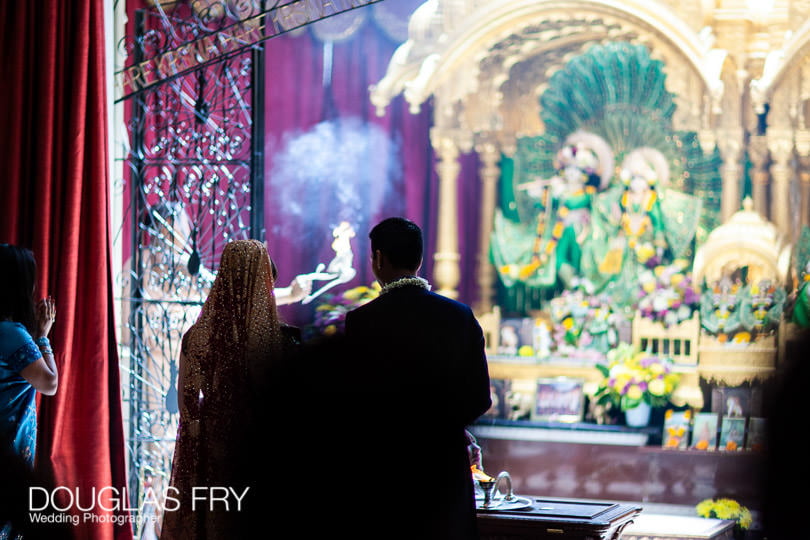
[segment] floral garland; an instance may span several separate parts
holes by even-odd
[[[635,230],[631,224],[630,213],[640,213],[634,208],[630,208],[628,201],[628,193],[626,192],[621,196],[622,218],[622,228],[629,239],[628,242],[630,247],[634,248],[648,227],[652,227],[652,222],[649,215],[657,199],[657,195],[653,190],[645,196],[645,201],[643,208],[644,218]]]
[[[642,316],[653,321],[662,323],[666,327],[676,325],[692,317],[693,313],[699,309],[700,298],[692,284],[692,275],[687,271],[688,261],[678,259],[668,266],[657,266],[651,270],[646,270],[639,275],[638,308]]]
[[[526,279],[538,269],[546,264],[549,258],[555,251],[558,243],[562,236],[565,229],[565,221],[571,210],[566,199],[561,205],[557,211],[557,218],[551,232],[551,237],[544,244],[545,224],[544,214],[538,215],[537,220],[536,235],[534,243],[531,262],[523,267],[520,272],[521,278]],[[586,186],[585,188],[579,189],[570,194],[570,198],[574,198],[579,197],[585,194],[592,196],[597,192],[594,186]],[[543,204],[545,208],[549,209],[549,204],[548,189],[543,194]]]
[[[391,282],[382,287],[379,294],[381,295],[394,289],[407,286],[416,286],[429,291],[431,290],[431,286],[426,279],[416,276],[411,276],[407,277],[401,278]]]
[[[639,242],[648,229],[652,229],[653,225],[650,215],[658,198],[656,191],[650,191],[645,195],[644,202],[639,205],[629,203],[629,193],[625,191],[620,200],[622,214],[621,221],[621,227],[628,241],[629,248],[635,250],[638,261],[646,266],[653,266],[658,263],[655,246],[648,242]],[[634,227],[631,218],[631,214],[643,214],[641,222]]]
[[[551,334],[554,353],[571,358],[579,358],[583,360],[602,361],[605,355],[618,341],[618,319],[606,297],[602,295],[590,295],[584,289],[567,290],[550,301]]]

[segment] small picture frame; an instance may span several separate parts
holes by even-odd
[[[748,433],[746,439],[745,446],[746,450],[760,452],[765,450],[767,441],[767,434],[766,430],[767,426],[767,420],[762,417],[750,417],[748,424]]]
[[[724,416],[722,419],[719,445],[718,448],[722,451],[739,451],[744,448],[744,444],[746,419],[743,417]]]
[[[667,448],[678,449],[687,449],[692,417],[692,410],[678,411],[669,409],[665,412],[662,442],[662,446]]]
[[[536,398],[531,420],[538,421],[573,423],[582,421],[584,409],[584,380],[570,377],[558,377],[554,378],[542,378],[536,380]]]
[[[758,387],[752,387],[750,395],[751,395],[750,407],[748,417],[762,417],[764,409],[763,408],[763,392],[762,388]]]
[[[721,417],[743,418],[751,414],[751,388],[716,387],[712,391],[711,412],[719,413]]]
[[[497,354],[507,356],[517,356],[521,353],[521,348],[525,346],[532,347],[532,334],[534,323],[532,318],[507,318],[501,320]]]
[[[717,434],[719,422],[719,414],[711,412],[701,412],[695,414],[690,448],[703,451],[714,451],[717,447]]]
[[[535,379],[509,379],[505,380],[504,391],[506,414],[506,418],[510,420],[530,420],[535,403],[536,397]]]
[[[506,390],[509,385],[508,380],[500,379],[490,379],[490,395],[492,404],[489,410],[484,413],[483,417],[490,419],[504,419],[508,418],[508,407],[506,394]]]

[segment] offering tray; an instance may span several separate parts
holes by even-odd
[[[476,491],[476,509],[480,511],[496,511],[501,512],[519,510],[524,510],[533,506],[533,502],[531,499],[516,496],[513,492],[511,478],[508,472],[503,471],[495,478],[485,475],[476,479],[476,483],[481,492]],[[505,482],[507,487],[506,494],[501,493],[498,489],[498,485],[501,481]]]
[[[510,500],[506,500],[505,495],[497,494],[494,498],[489,507],[484,507],[484,497],[481,495],[476,497],[476,508],[478,511],[491,512],[497,512],[521,510],[527,509],[533,506],[532,500],[528,498],[513,495]]]

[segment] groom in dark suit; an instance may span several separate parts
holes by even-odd
[[[489,409],[491,402],[483,333],[469,306],[431,292],[427,281],[415,275],[422,264],[423,242],[421,229],[408,219],[394,217],[381,222],[370,231],[373,271],[382,288],[378,298],[350,312],[346,319],[346,336],[356,355],[348,368],[359,385],[350,391],[365,404],[359,421],[364,425],[355,456],[367,502],[368,530],[377,526],[379,538],[458,539],[477,538],[474,498],[465,428]]]

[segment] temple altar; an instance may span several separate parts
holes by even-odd
[[[801,226],[810,223],[810,175],[806,171],[810,149],[803,87],[809,30],[802,24],[809,8],[796,0],[765,8],[737,0],[710,6],[701,2],[601,2],[527,2],[512,0],[485,3],[431,0],[416,9],[408,23],[408,39],[392,58],[386,75],[370,89],[371,101],[381,113],[395,96],[402,94],[415,112],[429,99],[433,100],[434,124],[431,134],[439,180],[438,234],[433,277],[440,291],[454,297],[460,279],[456,195],[469,181],[482,183],[478,263],[475,277],[480,292],[476,307],[480,314],[503,302],[503,274],[491,259],[493,232],[504,219],[512,219],[530,210],[525,191],[515,187],[554,176],[554,160],[567,138],[580,129],[607,140],[614,155],[612,165],[599,160],[600,189],[621,186],[624,158],[639,148],[651,149],[664,156],[643,160],[657,173],[660,188],[669,176],[667,189],[696,199],[686,206],[700,217],[696,225],[685,212],[670,218],[681,227],[696,227],[690,255],[707,234],[742,208],[743,197],[751,196],[754,211],[775,224],[790,243],[796,241]],[[460,178],[459,156],[470,151],[479,155],[478,178]],[[690,246],[688,230],[679,244],[671,227],[663,232],[673,259]],[[625,227],[638,232],[641,220],[628,219]],[[554,219],[543,231],[545,246],[553,231]],[[650,215],[651,228],[661,231],[660,218]],[[667,199],[661,188],[658,203]],[[532,220],[517,220],[528,228]],[[532,262],[531,245],[525,258]]]
[[[530,2],[511,0],[492,2],[430,0],[417,9],[409,21],[409,37],[392,58],[386,75],[369,92],[380,113],[401,93],[414,112],[431,99],[439,204],[433,281],[439,293],[457,298],[460,280],[474,280],[479,291],[473,305],[486,337],[493,392],[510,409],[499,418],[532,420],[553,414],[520,400],[544,386],[560,392],[573,380],[582,405],[580,422],[611,422],[601,406],[610,400],[615,365],[664,357],[676,383],[663,394],[674,412],[703,413],[731,416],[734,392],[748,392],[752,403],[744,413],[751,439],[760,414],[757,392],[782,366],[788,343],[803,332],[810,278],[810,98],[807,90],[810,31],[807,3],[790,1],[762,7],[751,2],[597,1]],[[475,275],[461,275],[458,222],[458,195],[475,181],[481,186]],[[480,169],[474,177],[461,177],[460,155],[476,153]],[[643,400],[638,395],[613,397],[614,416]],[[501,441],[490,441],[492,448],[506,449]]]
[[[415,113],[428,98],[433,99],[434,125],[431,134],[439,180],[439,204],[434,276],[438,292],[455,298],[460,279],[475,279],[480,289],[475,309],[489,337],[490,354],[499,349],[500,320],[527,317],[552,336],[555,351],[567,357],[585,350],[603,354],[623,341],[656,348],[674,358],[689,383],[681,386],[679,404],[702,405],[695,389],[700,378],[735,384],[760,380],[776,367],[781,333],[792,331],[780,318],[805,272],[799,230],[810,223],[810,186],[801,156],[810,153],[804,113],[789,113],[784,97],[805,80],[801,62],[810,33],[799,31],[767,47],[752,36],[790,26],[804,7],[793,1],[767,12],[768,26],[751,26],[737,39],[729,30],[736,24],[757,19],[741,6],[733,13],[698,3],[600,2],[529,3],[507,0],[486,4],[434,0],[417,7],[408,24],[408,40],[396,51],[385,76],[369,92],[380,113],[401,92]],[[482,182],[477,275],[460,276],[456,194],[471,181]],[[460,178],[459,154],[477,152],[481,166],[478,179]],[[744,349],[750,362],[738,377],[722,362]],[[752,62],[752,54],[766,58],[766,62]],[[588,303],[588,314],[574,306]],[[786,194],[799,186],[797,199]],[[741,305],[727,306],[731,297]]]

